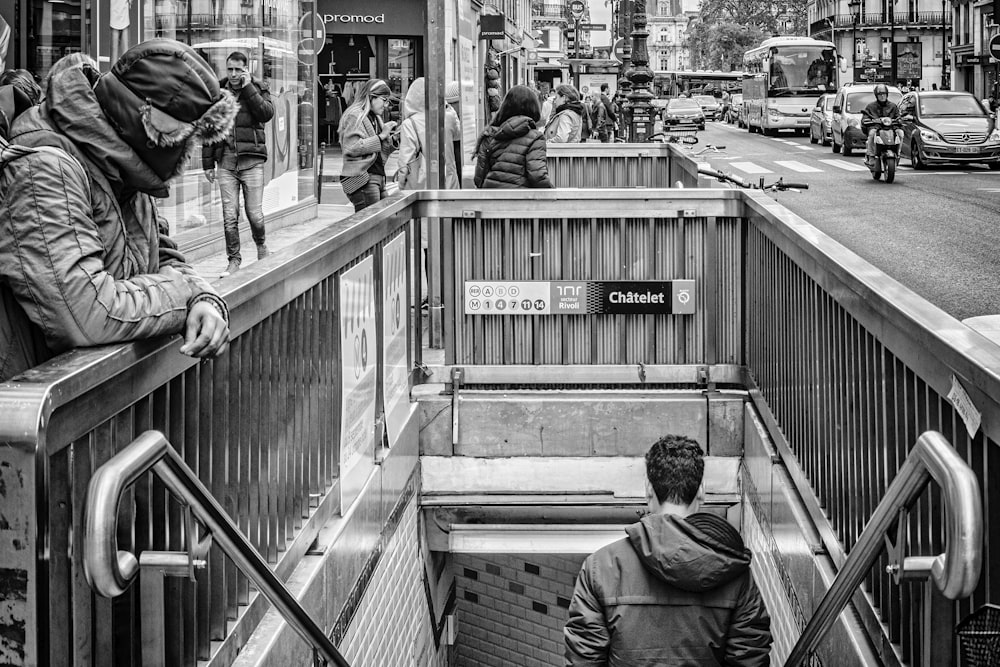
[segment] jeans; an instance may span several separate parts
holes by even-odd
[[[262,207],[264,183],[264,165],[260,164],[240,171],[218,168],[217,175],[222,201],[224,229],[228,259],[241,262],[238,220],[238,204],[241,185],[243,194],[245,211],[249,222],[253,239],[258,246],[265,243],[264,217]]]
[[[371,174],[368,183],[360,189],[348,195],[349,199],[355,208],[355,212],[361,211],[365,208],[374,204],[386,197],[384,176]]]

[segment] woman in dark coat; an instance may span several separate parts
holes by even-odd
[[[540,118],[540,107],[536,93],[526,86],[516,85],[508,91],[491,125],[487,127],[477,143],[476,152],[477,159],[474,182],[477,188],[553,188],[548,176],[546,161],[546,143],[543,133],[535,127]]]

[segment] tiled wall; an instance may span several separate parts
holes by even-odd
[[[563,664],[564,641],[562,631],[574,585],[585,555],[482,555],[455,554],[453,558],[456,580],[457,612],[456,667],[546,667]]]
[[[362,667],[445,667],[446,647],[436,648],[423,584],[423,568],[419,546],[417,500],[415,495],[404,511],[398,527],[388,543],[360,605],[344,636],[340,647],[351,666]]]

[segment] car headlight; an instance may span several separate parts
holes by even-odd
[[[920,130],[920,136],[923,141],[928,142],[944,143],[943,139],[938,133],[928,129],[922,128]]]
[[[989,142],[1000,142],[1000,128],[995,128],[990,134],[987,140]]]
[[[772,116],[777,116],[781,115],[779,110],[775,107],[768,107],[768,114]]]
[[[850,117],[846,120],[849,127],[854,127],[860,129],[860,120],[855,117]]]

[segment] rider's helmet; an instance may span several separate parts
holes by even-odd
[[[880,83],[875,86],[874,90],[874,94],[877,101],[882,102],[886,101],[888,98],[888,89],[886,85]]]

